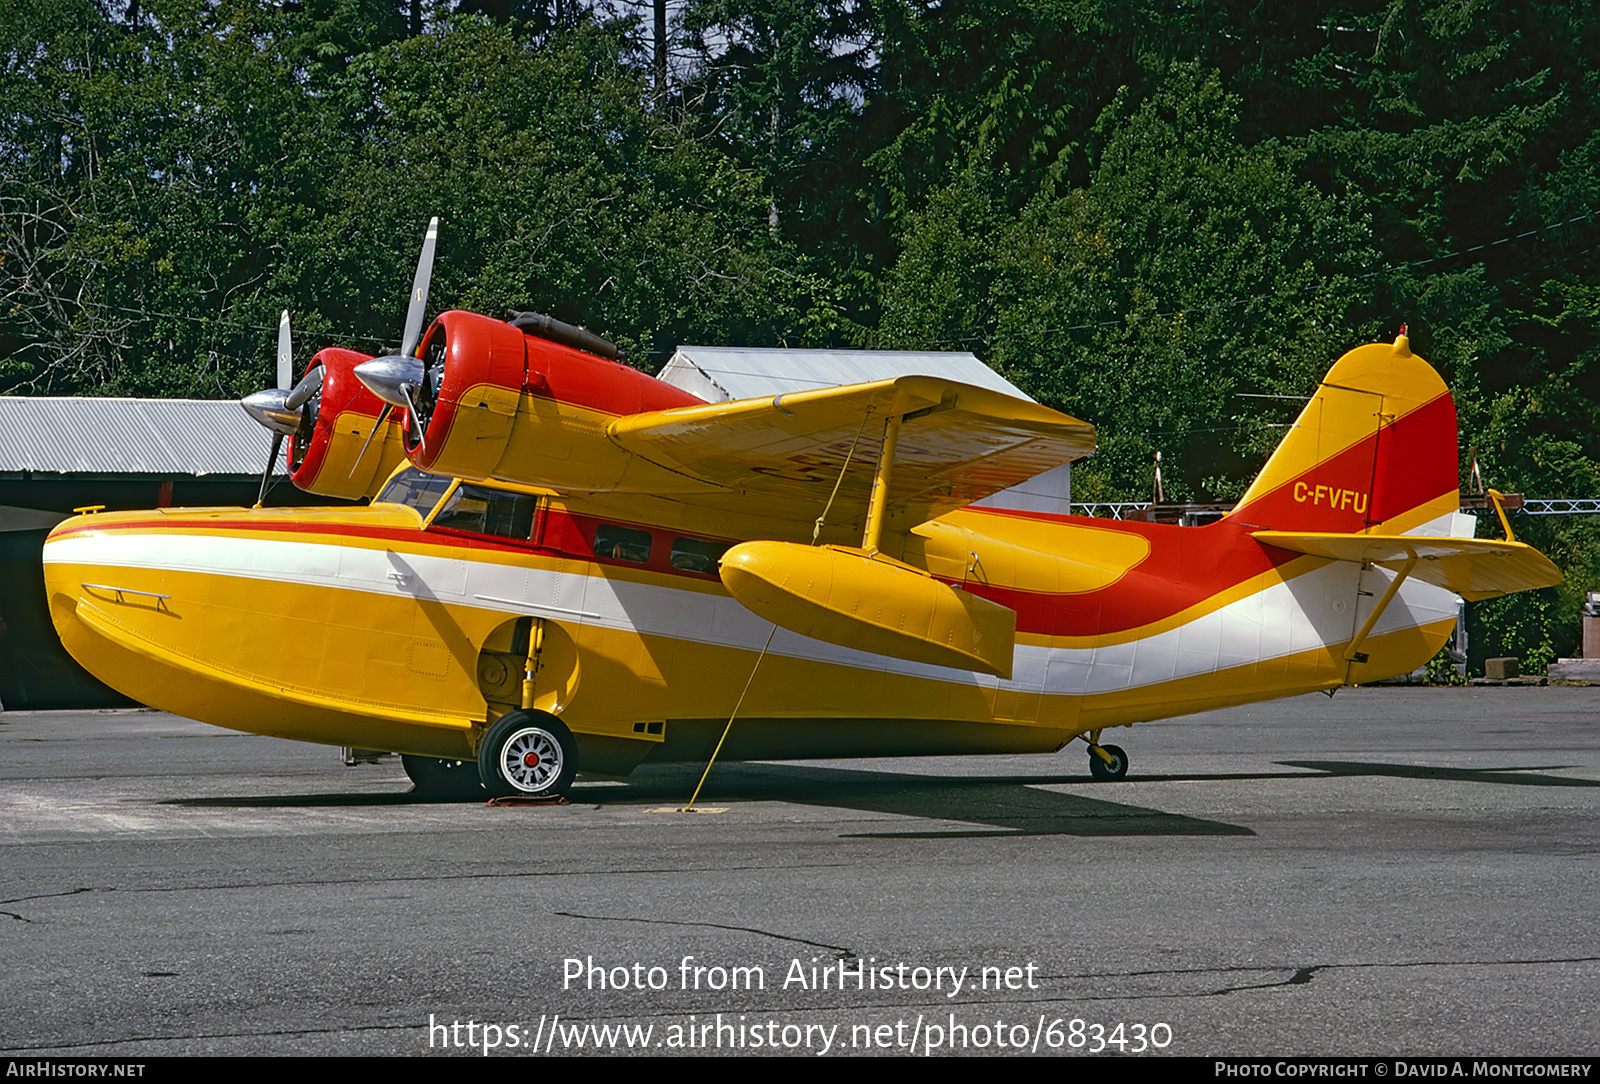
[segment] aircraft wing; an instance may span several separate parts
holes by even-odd
[[[1256,540],[1282,549],[1344,561],[1367,561],[1397,571],[1415,559],[1410,575],[1452,591],[1471,602],[1514,592],[1552,586],[1561,582],[1562,574],[1541,552],[1521,542],[1496,540],[1350,533],[1300,533],[1264,530],[1252,533]]]
[[[820,514],[838,484],[834,507],[847,518],[864,510],[877,474],[888,420],[901,419],[889,470],[888,507],[905,513],[913,524],[958,508],[1095,450],[1094,427],[1039,404],[985,389],[933,377],[911,377],[626,416],[609,425],[608,435],[615,444],[656,465],[714,486],[745,511],[791,520],[811,520]]]

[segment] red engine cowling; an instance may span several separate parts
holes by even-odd
[[[391,411],[380,432],[373,436],[373,429],[385,404],[360,383],[353,371],[357,364],[370,360],[370,356],[342,348],[327,348],[314,355],[306,371],[321,367],[324,375],[320,391],[314,398],[299,431],[290,438],[287,453],[291,479],[299,489],[325,496],[358,499],[372,496],[406,455],[399,434],[407,419],[404,411]]]
[[[697,397],[628,367],[478,314],[451,310],[441,315],[426,333],[421,354],[427,372],[418,405],[425,429],[420,442],[412,428],[404,434],[406,452],[417,466],[440,473],[568,488],[606,489],[615,484],[629,458],[605,438],[605,427],[617,416],[702,403]]]

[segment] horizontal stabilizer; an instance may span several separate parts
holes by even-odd
[[[1401,535],[1372,535],[1356,533],[1299,533],[1267,530],[1254,532],[1252,537],[1265,544],[1289,551],[1343,561],[1364,561],[1398,571],[1415,560],[1410,576],[1445,588],[1472,602],[1520,591],[1555,586],[1563,576],[1550,560],[1528,544],[1511,541]]]
[[[1011,677],[1017,612],[953,587],[900,562],[852,548],[829,546],[814,547],[775,541],[757,541],[735,545],[723,556],[720,573],[724,585],[747,609],[784,628],[819,640],[870,653],[964,670],[975,670],[1007,678]]]

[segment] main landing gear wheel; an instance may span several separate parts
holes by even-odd
[[[1089,753],[1089,766],[1092,777],[1099,781],[1119,780],[1125,777],[1128,767],[1128,756],[1120,746],[1107,744],[1099,746],[1091,746]],[[1109,755],[1111,759],[1109,763],[1100,756],[1097,749]]]
[[[501,717],[488,730],[479,748],[478,767],[483,786],[492,797],[549,797],[564,794],[573,781],[577,768],[577,747],[569,729],[554,716],[536,712],[514,711]]]
[[[402,754],[401,759],[404,770],[413,783],[416,794],[449,798],[483,797],[483,791],[477,763],[466,761]]]

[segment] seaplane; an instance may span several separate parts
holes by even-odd
[[[1190,527],[995,507],[981,502],[1095,450],[1094,427],[1036,402],[943,377],[916,375],[714,403],[623,364],[605,339],[542,315],[444,312],[422,329],[438,220],[424,242],[399,351],[378,357],[333,347],[317,352],[296,384],[254,394],[243,405],[273,433],[269,475],[284,440],[290,478],[306,491],[368,502],[335,508],[197,508],[80,515],[58,526],[43,549],[49,609],[65,646],[89,671],[138,702],[225,728],[399,755],[419,791],[550,798],[566,792],[578,771],[624,776],[646,761],[706,761],[723,737],[726,760],[1054,752],[1082,739],[1093,779],[1123,779],[1130,759],[1104,733],[1139,722],[1384,679],[1423,666],[1451,636],[1460,598],[1475,600],[1558,583],[1555,565],[1515,537],[1479,540],[1459,510],[1457,412],[1441,377],[1400,337],[1354,348],[1336,361],[1237,506],[1216,523]],[[287,385],[292,348],[287,315],[280,333],[280,384]]]

